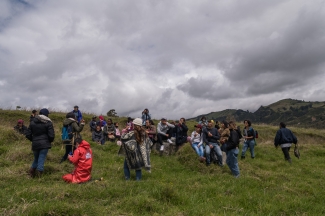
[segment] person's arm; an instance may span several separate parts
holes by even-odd
[[[206,143],[207,146],[209,143],[208,139],[207,138],[207,130],[204,130],[203,133],[203,142]]]
[[[95,141],[95,131],[93,131],[92,134],[92,141]]]
[[[279,145],[281,137],[281,130],[278,130],[275,137],[274,142],[275,147],[277,147]]]
[[[195,136],[196,131],[193,131],[191,135],[191,142],[193,143]]]
[[[182,126],[184,134],[188,132],[188,128],[186,124],[183,123]]]
[[[201,133],[200,138],[200,144],[199,142],[198,147],[202,145],[203,143],[203,133]]]
[[[175,128],[175,125],[171,124],[167,122],[167,125],[172,128]]]
[[[218,130],[215,129],[214,132],[215,130],[215,134],[212,134],[212,137],[217,140],[220,140],[220,136]]]
[[[293,139],[293,143],[296,144],[297,144],[297,137],[293,134],[291,130],[290,131]]]
[[[104,134],[102,130],[101,135],[101,140],[100,141],[104,140],[105,138],[104,139]]]
[[[48,134],[48,139],[50,143],[54,141],[55,135],[53,125],[51,122],[48,127],[47,136]]]
[[[80,110],[78,110],[78,121],[79,123],[82,119],[82,114]]]
[[[72,156],[70,155],[69,154],[68,158],[74,165],[77,165],[79,161],[80,155],[81,154],[79,149],[77,148],[74,152]]]
[[[73,132],[78,132],[79,133],[83,130],[84,124],[85,123],[80,123],[80,125],[76,124],[78,123],[74,121],[72,124]]]
[[[156,127],[153,125],[152,124],[149,131],[148,131],[150,135],[156,135],[157,131],[156,132]]]
[[[31,125],[30,124],[25,134],[25,136],[28,140],[32,141],[33,138],[32,135]]]

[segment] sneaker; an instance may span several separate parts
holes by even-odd
[[[161,145],[160,147],[160,151],[163,151],[164,149],[164,145]]]
[[[167,139],[167,142],[171,144],[173,143],[171,139]]]
[[[240,174],[237,175],[233,177],[238,178],[240,177]]]

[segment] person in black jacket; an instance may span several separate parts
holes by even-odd
[[[280,128],[277,132],[274,140],[274,144],[276,148],[280,145],[282,149],[285,159],[286,160],[290,163],[291,163],[291,159],[289,153],[292,143],[296,144],[297,143],[297,139],[295,135],[293,134],[291,130],[287,129],[285,123],[281,122],[280,123]]]
[[[241,133],[237,129],[235,122],[231,121],[230,120],[229,125],[230,135],[225,145],[226,152],[227,156],[226,162],[233,175],[237,178],[239,177],[240,173],[237,157],[239,153],[239,141],[242,136]]]
[[[34,155],[34,160],[30,169],[29,173],[31,177],[35,177],[37,170],[40,177],[44,170],[44,164],[48,151],[51,147],[51,143],[53,142],[55,136],[52,122],[50,118],[48,118],[49,113],[48,109],[44,108],[40,110],[39,115],[34,118],[30,124],[26,133],[26,138],[32,141],[32,148]]]
[[[220,149],[218,140],[220,139],[220,136],[218,131],[213,125],[212,121],[210,120],[206,128],[203,128],[203,140],[206,145],[205,147],[206,159],[206,165],[209,166],[211,162],[211,156],[210,154],[212,149],[215,153],[216,153],[218,161],[218,165],[221,166],[223,166],[222,161],[222,154],[221,149]]]
[[[91,133],[92,132],[96,130],[97,122],[97,116],[93,116],[92,119],[89,124],[90,128]]]
[[[32,110],[32,113],[30,117],[30,122],[34,119],[37,114],[37,111],[36,110]]]
[[[100,126],[98,124],[96,127],[96,130],[92,132],[92,141],[94,141],[98,144],[103,145],[105,144],[105,140],[103,132]]]
[[[185,122],[185,118],[181,118],[179,121],[179,123],[175,125],[174,131],[176,134],[176,145],[178,149],[182,145],[187,142],[187,137],[188,127],[187,127]]]

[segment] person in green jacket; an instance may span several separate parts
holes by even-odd
[[[74,113],[71,112],[66,115],[66,119],[63,122],[63,126],[71,126],[72,128],[73,137],[70,143],[64,143],[66,144],[65,147],[66,150],[64,155],[61,160],[60,163],[64,162],[68,157],[69,153],[72,152],[73,154],[75,144],[74,141],[77,138],[81,138],[80,132],[83,130],[85,123],[86,122],[82,119],[79,125],[75,117]]]

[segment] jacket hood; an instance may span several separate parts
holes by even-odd
[[[74,122],[76,122],[76,120],[71,118],[66,118],[63,122],[63,124],[64,126],[69,125]]]
[[[37,115],[34,119],[34,121],[39,121],[43,123],[51,122],[51,119],[44,115]]]
[[[89,149],[90,148],[90,144],[86,141],[84,139],[79,145],[78,147],[81,147],[85,149]]]

